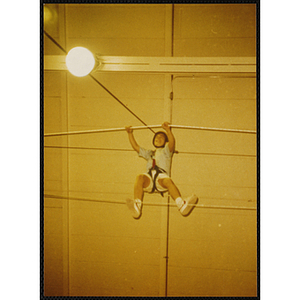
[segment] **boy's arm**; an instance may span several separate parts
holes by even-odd
[[[175,138],[171,131],[170,126],[169,128],[169,124],[168,122],[164,122],[162,125],[162,127],[166,132],[168,137],[169,143],[168,145],[169,147],[170,152],[173,152],[175,149]]]
[[[125,126],[126,132],[127,130],[129,140],[131,145],[134,150],[138,153],[140,152],[140,147],[137,143],[133,135],[133,131],[131,127],[132,126],[127,126],[126,128]]]

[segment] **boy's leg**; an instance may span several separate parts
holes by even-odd
[[[171,178],[162,178],[164,179],[159,179],[158,182],[160,185],[168,190],[171,196],[176,203],[179,209],[180,213],[184,216],[188,216],[192,211],[198,201],[198,197],[196,195],[192,195],[192,196],[182,200],[180,192],[174,183]]]
[[[144,188],[147,188],[150,184],[150,180],[146,175],[142,174],[141,174],[137,176],[136,181],[134,187],[134,199],[126,199],[127,206],[131,212],[133,218],[138,219],[141,217],[142,202],[144,193]]]
[[[163,178],[158,180],[159,184],[164,188],[167,189],[173,199],[174,200],[175,200],[181,196],[180,192],[174,183],[171,178]]]
[[[142,202],[144,193],[144,188],[146,188],[148,187],[150,183],[150,179],[145,175],[143,174],[141,174],[137,176],[134,187],[134,199],[140,199]]]

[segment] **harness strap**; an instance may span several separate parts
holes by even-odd
[[[156,164],[155,159],[153,159],[152,166],[152,167],[149,171],[148,173],[153,180],[153,184],[152,191],[149,193],[154,193],[156,189],[162,196],[163,198],[163,192],[158,191],[157,187],[156,186],[156,180],[159,174],[162,173],[167,173],[163,169],[158,167]],[[155,171],[154,175],[153,177],[153,172],[151,171]]]

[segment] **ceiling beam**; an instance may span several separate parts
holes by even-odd
[[[178,73],[256,73],[256,57],[152,57],[130,56],[105,56],[95,55],[96,59],[98,63],[93,72],[127,72],[150,73],[169,73],[173,74]],[[44,55],[44,70],[67,70],[65,62],[65,55]]]

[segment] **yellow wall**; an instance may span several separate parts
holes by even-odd
[[[133,185],[137,174],[145,171],[145,162],[131,150],[125,131],[120,132],[44,138],[44,191],[46,195],[44,205],[44,271],[45,295],[96,296],[164,296],[166,292],[171,296],[256,296],[257,278],[256,211],[197,207],[189,217],[183,218],[174,206],[160,206],[169,200],[158,195],[145,195],[142,219],[134,220],[126,209],[125,198],[133,196]],[[166,107],[167,75],[122,73],[115,72],[94,74],[100,82],[148,124],[160,124],[167,119],[178,125],[256,130],[256,79],[239,74],[233,78],[226,76],[211,78],[189,74],[173,76],[173,97],[171,115]],[[61,4],[46,6],[52,11],[53,19],[45,23],[45,30],[68,51],[75,46],[83,46],[98,54],[116,56],[168,56],[171,50],[169,41],[171,32],[169,15],[173,5],[131,4]],[[178,153],[173,156],[172,177],[184,197],[194,193],[199,196],[199,204],[210,206],[256,207],[256,135],[173,129]],[[174,8],[174,56],[256,56],[255,4],[226,5],[176,4]],[[65,71],[46,71],[44,75],[44,119],[45,133],[123,127],[127,125],[140,126],[140,122],[89,77],[78,78]],[[151,147],[152,133],[148,130],[135,131],[136,140],[144,147]],[[64,54],[45,36],[45,54],[60,55]],[[166,250],[169,258],[166,269]]]

